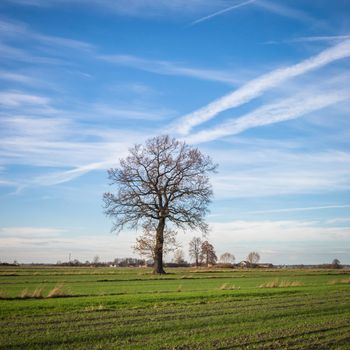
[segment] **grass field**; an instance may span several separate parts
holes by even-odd
[[[201,349],[350,349],[350,270],[220,270],[168,269],[169,274],[162,276],[153,276],[150,270],[139,268],[111,268],[1,267],[0,272],[0,349]],[[56,286],[56,297],[48,297]]]

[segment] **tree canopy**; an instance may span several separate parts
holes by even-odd
[[[217,166],[213,162],[210,157],[202,154],[199,150],[166,135],[152,138],[143,145],[136,145],[129,150],[129,155],[120,161],[120,167],[109,169],[108,174],[112,185],[116,186],[116,192],[108,192],[104,194],[105,214],[114,219],[113,230],[118,232],[125,227],[134,228],[151,224],[156,226],[155,234],[156,240],[154,273],[164,273],[163,266],[163,255],[164,231],[167,225],[183,229],[197,229],[207,233],[208,227],[205,221],[205,216],[213,193],[209,178],[209,173],[214,172]]]

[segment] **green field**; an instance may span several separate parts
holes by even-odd
[[[207,349],[350,349],[350,270],[242,270],[168,269],[169,274],[162,276],[152,276],[150,269],[134,268],[5,267],[0,269],[0,349]],[[48,299],[48,293],[56,286],[66,295]],[[30,297],[36,289],[38,298]]]

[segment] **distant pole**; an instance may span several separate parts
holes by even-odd
[[[71,253],[69,253],[69,263],[71,260]]]

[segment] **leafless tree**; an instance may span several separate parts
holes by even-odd
[[[206,265],[208,266],[211,264],[215,264],[217,260],[217,258],[213,245],[208,242],[209,241],[204,241],[201,246],[201,261],[205,261]]]
[[[185,262],[184,253],[182,249],[177,249],[174,254],[174,256],[173,261],[178,264],[183,264]]]
[[[339,260],[338,259],[334,259],[332,262],[332,267],[335,268],[341,268],[341,264]]]
[[[97,266],[99,264],[100,258],[98,255],[95,255],[93,259],[93,265]]]
[[[260,257],[259,253],[252,251],[254,252],[250,252],[247,257],[247,261],[251,264],[257,264],[259,262],[260,258]]]
[[[156,237],[155,233],[157,228],[155,224],[151,222],[149,222],[143,226],[143,234],[136,238],[136,242],[134,246],[133,245],[133,250],[143,258],[155,260],[156,250]],[[163,234],[164,238],[163,249],[163,255],[174,251],[181,246],[177,241],[176,237],[178,232],[172,230],[165,227]]]
[[[195,266],[197,267],[199,266],[201,251],[202,241],[200,237],[193,237],[189,244],[189,254],[191,258],[195,260]]]
[[[148,140],[144,145],[136,145],[129,150],[129,156],[121,160],[119,168],[109,169],[109,177],[112,185],[116,185],[118,190],[114,193],[104,193],[105,214],[114,219],[114,225],[112,230],[119,231],[125,226],[135,228],[148,222],[156,225],[155,237],[156,241],[154,260],[154,273],[164,274],[163,263],[164,230],[167,223],[182,229],[188,228],[200,230],[206,232],[208,227],[204,220],[212,194],[212,190],[209,180],[209,173],[215,171],[216,166],[209,157],[204,155],[197,149],[168,136],[160,136]]]
[[[235,260],[235,256],[232,254],[228,252],[223,253],[220,257],[220,262],[224,263],[229,264],[233,263]]]

